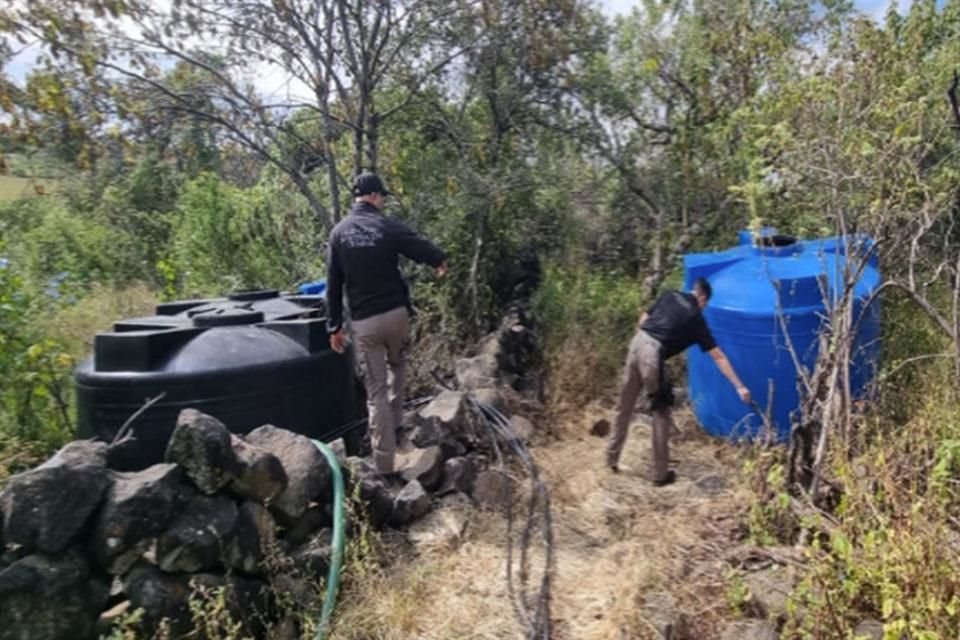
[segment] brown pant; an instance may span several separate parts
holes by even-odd
[[[388,312],[353,322],[352,326],[358,358],[362,370],[366,389],[370,431],[375,465],[379,474],[393,473],[396,446],[396,431],[402,422],[407,347],[409,342],[409,315],[406,307],[399,307]]]
[[[652,408],[652,449],[654,473],[652,479],[656,481],[664,479],[668,471],[669,447],[668,437],[672,423],[671,408],[655,402],[659,394],[661,381],[660,360],[661,343],[641,330],[632,339],[626,361],[615,421],[607,447],[607,464],[612,466],[617,464],[623,449],[636,402],[641,391],[648,397]]]

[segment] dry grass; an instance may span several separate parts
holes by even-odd
[[[736,449],[699,435],[689,415],[676,419],[684,431],[675,438],[671,455],[679,476],[677,484],[657,490],[646,481],[650,431],[640,420],[635,424],[624,455],[625,472],[614,476],[601,467],[603,440],[589,436],[583,426],[598,417],[596,406],[578,416],[569,415],[553,430],[560,437],[532,451],[552,490],[556,562],[552,609],[555,640],[658,639],[655,625],[664,608],[671,608],[678,638],[717,638],[718,623],[729,614],[722,550],[735,544],[731,538],[741,506],[747,503],[748,490],[740,484]],[[332,638],[344,640],[413,638],[431,640],[519,638],[523,635],[510,604],[505,581],[505,518],[496,512],[476,511],[455,501],[440,508],[446,523],[434,529],[442,532],[416,544],[395,540],[387,543],[387,557],[394,561],[383,571],[351,584],[338,610],[338,623]],[[723,486],[712,492],[698,487],[697,482],[711,475]],[[456,522],[465,523],[465,532],[460,536]]]
[[[489,574],[502,575],[503,549],[499,542],[504,535],[503,520],[488,513],[473,512],[466,506],[454,503],[440,510],[462,514],[468,521],[466,533],[444,545],[422,545],[419,551],[401,539],[385,540],[383,552],[391,562],[389,566],[347,586],[339,606],[331,640],[406,640],[412,638],[427,638],[441,640],[518,637],[504,582]]]
[[[43,328],[46,334],[63,343],[71,354],[76,357],[81,357],[92,351],[94,338],[97,332],[109,330],[114,322],[125,318],[149,315],[153,315],[157,299],[157,293],[142,283],[135,283],[122,288],[97,286],[88,294],[83,296],[75,305],[62,307],[48,317]]]
[[[29,178],[6,175],[0,175],[0,202],[37,195],[48,194],[56,190],[58,184],[57,180]]]
[[[545,370],[550,371],[547,392],[547,402],[556,412],[569,415],[582,411],[584,404],[610,391],[611,383],[619,380],[626,355],[626,346],[630,341],[629,335],[625,339],[596,341],[591,333],[574,333],[566,338],[561,346],[547,352]]]

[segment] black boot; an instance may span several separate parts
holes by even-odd
[[[667,474],[662,478],[658,480],[653,480],[653,485],[657,487],[662,487],[674,483],[676,479],[676,473],[672,470],[668,470]]]

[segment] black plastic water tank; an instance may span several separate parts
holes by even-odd
[[[96,334],[93,355],[75,371],[79,436],[112,440],[122,425],[150,399],[165,394],[130,425],[137,442],[135,467],[161,461],[180,410],[191,407],[218,418],[232,430],[241,434],[267,423],[325,441],[342,436],[346,426],[365,416],[364,390],[354,374],[351,354],[341,355],[330,350],[325,325],[325,306],[322,296],[282,295],[275,291],[252,291],[235,293],[226,298],[178,301],[158,305],[154,316],[116,321],[113,331]],[[347,442],[353,450],[359,439],[353,436]]]

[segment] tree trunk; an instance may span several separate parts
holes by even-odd
[[[359,107],[359,114],[355,125],[354,132],[353,167],[355,176],[364,170],[362,162],[364,152],[364,124],[366,120],[366,105],[365,101],[362,97]]]
[[[336,158],[333,150],[331,128],[332,130],[332,120],[327,112],[324,119],[327,123],[328,130],[325,137],[324,148],[324,153],[327,165],[327,172],[329,185],[332,223],[335,225],[342,217],[342,213],[339,190],[339,178],[336,166]]]
[[[306,178],[299,174],[291,174],[291,177],[303,196],[306,198],[312,210],[318,219],[322,221],[325,229],[329,230],[332,226],[336,224],[337,220],[332,210],[328,210],[321,202],[310,186]]]
[[[324,138],[323,151],[327,169],[332,220],[334,225],[341,219],[342,215],[339,191],[339,178],[336,165],[336,157],[333,146],[336,133],[336,124],[330,110],[330,96],[334,72],[334,57],[335,51],[333,33],[335,16],[333,6],[329,4],[325,4],[324,60],[322,73],[324,78],[322,95],[318,95],[318,99],[322,113],[324,130]]]
[[[380,115],[376,113],[371,104],[369,119],[369,124],[367,128],[367,161],[369,169],[376,174],[378,168],[379,134]]]
[[[486,213],[483,206],[477,208],[474,233],[474,247],[469,274],[469,287],[473,325],[474,330],[479,334],[481,330],[481,317],[478,279],[486,226]]]

